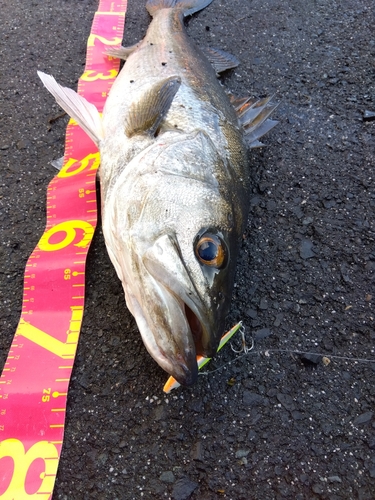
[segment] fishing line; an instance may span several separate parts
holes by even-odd
[[[276,352],[303,355],[318,356],[322,358],[326,357],[330,360],[333,359],[356,362],[367,363],[375,363],[375,359],[359,358],[348,357],[346,356],[333,355],[329,353],[321,353],[289,349],[277,349],[255,350],[255,341],[253,337],[251,337],[251,347],[247,346],[244,336],[244,327],[241,327],[240,331],[241,335],[241,349],[235,350],[231,344],[232,351],[236,353],[243,353],[232,360],[227,362],[215,369],[209,371],[199,372],[199,376],[208,376],[215,372],[219,371],[250,355],[265,355],[266,357],[270,357],[270,353],[278,353]]]

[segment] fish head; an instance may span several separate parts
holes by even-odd
[[[124,288],[127,305],[136,320],[146,348],[159,365],[183,385],[190,385],[196,381],[198,371],[196,356],[213,357],[224,331],[225,318],[230,305],[243,214],[234,191],[230,168],[205,132],[198,131],[190,134],[177,133],[165,134],[133,160],[117,181],[106,207],[103,227],[108,250]]]

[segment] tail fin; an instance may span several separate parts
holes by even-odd
[[[167,8],[175,8],[182,9],[185,17],[193,14],[198,11],[203,9],[210,4],[214,0],[148,0],[146,6],[147,9],[151,16],[155,15],[156,11]]]

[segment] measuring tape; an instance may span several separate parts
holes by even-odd
[[[50,183],[47,190],[47,221],[45,231],[27,263],[24,278],[22,313],[0,380],[0,496],[1,500],[51,499],[63,441],[68,388],[78,342],[84,308],[86,258],[97,222],[96,187],[96,175],[100,160],[96,146],[74,121],[70,119],[66,134],[64,163],[60,172]],[[127,0],[101,0],[95,15],[87,45],[86,68],[78,83],[78,92],[102,111],[109,90],[119,70],[119,60],[104,55],[107,46],[121,46]]]

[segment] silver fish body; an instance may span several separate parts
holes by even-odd
[[[239,243],[248,212],[249,170],[246,142],[246,126],[255,140],[275,124],[266,118],[273,109],[268,103],[233,99],[234,107],[217,78],[215,70],[207,58],[187,36],[183,21],[184,16],[208,5],[211,0],[148,0],[147,7],[153,18],[145,37],[138,45],[126,51],[126,63],[114,83],[104,109],[101,124],[94,127],[76,110],[65,108],[98,143],[101,155],[100,178],[102,194],[102,222],[107,249],[124,288],[127,306],[135,318],[146,347],[153,358],[182,384],[189,385],[197,378],[196,354],[213,357],[223,332],[225,319],[230,305]],[[43,74],[45,84],[63,106],[66,102],[59,86],[54,89]]]

